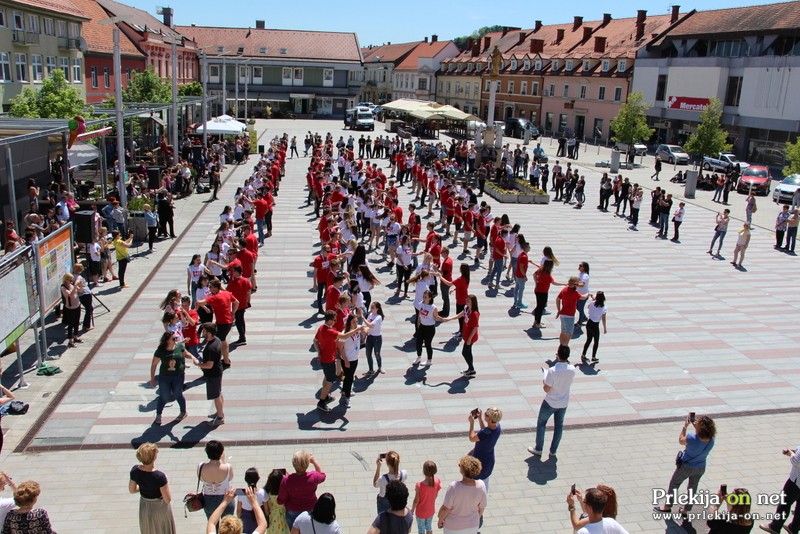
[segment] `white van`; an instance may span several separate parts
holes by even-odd
[[[367,107],[360,107],[362,106],[346,110],[345,125],[353,130],[368,130],[373,131],[375,126],[374,123],[374,116],[371,110]]]

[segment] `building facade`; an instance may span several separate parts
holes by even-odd
[[[284,30],[265,29],[263,21],[256,21],[256,28],[230,28],[187,26],[178,26],[178,31],[195,41],[204,52],[209,93],[225,93],[226,110],[242,118],[246,107],[249,116],[260,116],[268,105],[273,111],[290,112],[297,116],[318,117],[344,117],[345,111],[356,104],[361,86],[350,82],[351,72],[363,70],[360,48],[355,33]]]
[[[377,104],[382,104],[392,100],[393,90],[394,70],[416,47],[420,45],[422,41],[394,44],[390,43],[380,46],[371,46],[361,49],[364,65],[362,72],[354,71],[350,73],[362,84],[360,100]]]
[[[427,38],[412,50],[394,70],[392,80],[392,100],[401,99],[413,99],[431,101],[436,100],[436,74],[443,60],[459,56],[459,50],[453,41],[438,41],[438,36],[433,35],[429,42]]]
[[[80,9],[69,0],[62,0],[58,3],[42,0],[0,1],[0,83],[0,100],[4,111],[8,111],[12,99],[21,93],[24,87],[37,87],[55,69],[62,69],[69,84],[74,84],[83,97],[84,91],[84,66],[82,49],[86,48],[82,36],[82,25],[87,19]]]
[[[648,113],[650,123],[656,130],[657,139],[663,142],[682,143],[696,130],[700,113],[712,96],[718,98],[724,106],[722,121],[737,156],[748,162],[779,167],[784,165],[784,148],[787,141],[795,141],[800,130],[800,103],[795,90],[800,80],[800,2],[784,3],[690,13],[679,23],[640,51],[636,59],[637,67],[633,80],[633,90],[644,92],[645,100],[654,104]]]

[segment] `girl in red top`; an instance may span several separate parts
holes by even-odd
[[[184,344],[187,350],[195,357],[199,359],[199,349],[198,351],[199,339],[197,325],[199,321],[199,316],[198,312],[191,308],[191,298],[188,296],[182,296],[181,301],[182,307],[179,309],[180,319],[182,326],[182,333],[184,340]]]
[[[470,276],[471,272],[468,264],[462,263],[460,266],[460,276],[451,282],[450,283],[442,282],[452,287],[455,291],[456,313],[457,313],[456,317],[459,317],[459,330],[453,333],[455,335],[461,335],[463,331],[463,325],[464,321],[462,313],[465,308],[468,296],[468,291],[470,280]]]
[[[522,249],[517,259],[514,269],[515,288],[514,291],[514,303],[512,307],[524,309],[529,307],[522,302],[523,295],[527,279],[527,271],[529,262],[527,253],[530,249],[530,245],[525,240],[523,236],[518,235],[519,243]]]
[[[555,281],[551,275],[554,264],[553,260],[547,259],[542,264],[540,268],[534,273],[535,289],[535,294],[537,303],[534,312],[535,319],[532,328],[543,328],[547,325],[541,324],[541,317],[547,305],[548,297],[548,293],[551,285],[566,285]]]
[[[462,337],[464,344],[462,351],[462,356],[469,367],[461,373],[468,379],[475,377],[476,373],[473,363],[472,345],[479,340],[479,321],[480,317],[477,296],[471,293],[468,297],[468,302],[466,306],[460,313],[453,317],[446,319],[446,321],[463,318]]]

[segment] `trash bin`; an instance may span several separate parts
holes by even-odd
[[[612,148],[610,166],[610,173],[618,173],[620,165],[621,152]]]
[[[143,211],[133,211],[128,213],[128,229],[133,232],[135,241],[139,242],[143,242],[147,241],[148,235],[148,231],[146,222]]]
[[[695,198],[696,189],[699,172],[698,170],[687,170],[685,174],[686,174],[685,188],[684,193],[684,197],[692,199]]]
[[[265,150],[265,145],[258,145],[258,150],[259,154],[263,155],[266,151]]]

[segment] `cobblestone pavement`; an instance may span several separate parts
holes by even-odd
[[[798,415],[780,413],[798,407],[798,333],[790,320],[797,307],[790,283],[797,258],[774,252],[771,232],[756,229],[743,271],[705,253],[713,228],[713,204],[699,193],[681,230],[681,243],[657,240],[646,223],[648,203],[644,202],[639,232],[629,232],[622,220],[595,210],[597,176],[591,146],[577,163],[588,172],[587,203],[582,211],[560,203],[547,206],[495,205],[494,214],[507,213],[533,245],[532,260],[543,245],[551,245],[561,261],[556,280],[575,274],[579,260],[591,262],[592,290],[604,290],[609,300],[609,334],[602,337],[598,366],[581,367],[573,387],[566,432],[558,460],[532,461],[525,450],[532,440],[530,432],[542,395],[538,369],[557,347],[557,324],[540,332],[529,329],[532,315],[509,310],[511,285],[496,294],[480,283],[486,263],[475,272],[470,290],[480,297],[482,335],[475,348],[478,377],[470,382],[457,378],[463,364],[449,324],[439,327],[433,367],[426,372],[411,367],[411,300],[396,302],[385,285],[393,279],[380,263],[373,265],[384,282],[372,295],[385,303],[384,350],[385,376],[356,382],[352,408],[321,415],[313,408],[321,374],[312,367],[311,339],[317,324],[308,266],[317,239],[311,211],[303,206],[305,159],[288,160],[287,175],[277,200],[275,235],[267,241],[259,261],[259,289],[248,312],[248,344],[232,351],[233,368],[225,374],[226,424],[214,430],[204,422],[208,407],[202,385],[188,390],[189,419],[153,429],[155,391],[147,387],[148,367],[161,328],[157,304],[170,288],[185,288],[185,268],[192,253],[206,252],[222,207],[248,173],[247,165],[234,169],[217,202],[207,206],[197,194],[181,204],[177,227],[186,229],[175,243],[162,243],[156,255],[135,260],[129,269],[137,295],[103,290],[114,313],[100,319],[83,352],[69,353],[57,363],[67,372],[55,377],[30,377],[31,388],[18,394],[33,405],[26,418],[5,418],[6,438],[3,466],[17,478],[37,478],[46,485],[42,499],[60,532],[102,531],[125,525],[135,531],[136,498],[125,493],[125,477],[134,460],[131,444],[159,440],[165,448],[158,461],[171,479],[175,496],[193,490],[192,465],[201,459],[201,449],[181,450],[208,439],[224,440],[240,477],[246,467],[257,465],[264,475],[274,465],[285,465],[298,441],[313,450],[331,476],[325,487],[339,497],[341,523],[350,531],[364,531],[375,508],[369,481],[375,454],[389,447],[399,450],[414,480],[420,476],[422,460],[436,459],[443,480],[453,480],[458,457],[467,451],[466,415],[475,405],[502,407],[507,434],[500,442],[485,532],[563,532],[569,527],[563,498],[571,482],[582,488],[603,481],[620,491],[620,520],[632,532],[660,532],[668,527],[650,517],[651,488],[664,486],[669,479],[679,426],[675,421],[690,410],[712,414],[741,414],[720,419],[720,440],[702,487],[714,489],[719,482],[763,492],[779,490],[787,467],[778,452],[793,443]],[[301,138],[308,129],[340,133],[338,122],[269,121],[263,140],[286,131]],[[68,500],[54,490],[65,474],[78,475],[88,491]],[[201,520],[195,515],[179,522],[181,532],[198,531]],[[762,200],[755,223],[769,227],[769,206]],[[736,238],[731,230],[722,255],[729,258]],[[641,181],[653,171],[638,168],[630,176]],[[575,353],[585,339],[578,330],[571,344]],[[403,207],[413,199],[401,188]],[[350,484],[355,469],[364,482]],[[61,398],[57,390],[74,376]],[[91,361],[78,361],[92,348]],[[178,410],[168,406],[165,417]]]

